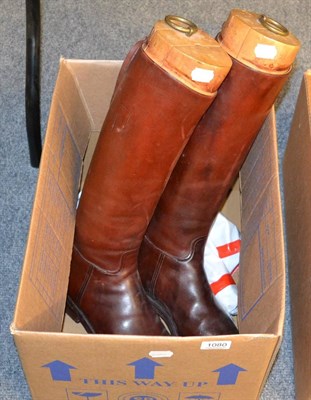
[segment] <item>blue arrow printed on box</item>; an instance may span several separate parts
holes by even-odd
[[[232,363],[213,371],[214,372],[219,372],[219,376],[218,378],[217,385],[232,385],[236,384],[237,379],[240,372],[243,372],[247,370],[241,367],[240,367],[235,364]]]
[[[155,368],[158,366],[162,366],[162,364],[160,364],[146,357],[145,357],[128,364],[127,365],[136,367],[135,368],[135,379],[154,379],[155,372]]]
[[[53,381],[71,381],[71,376],[70,371],[71,369],[75,369],[77,368],[61,361],[57,360],[54,361],[49,363],[41,366],[44,368],[49,368],[50,370],[51,376]]]

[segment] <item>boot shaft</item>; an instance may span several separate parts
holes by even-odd
[[[270,31],[259,22],[259,15],[239,10],[233,10],[218,37],[219,42],[232,56],[233,65],[228,75],[219,89],[216,99],[206,112],[193,133],[178,162],[164,191],[148,229],[147,236],[153,243],[164,251],[178,258],[186,258],[191,254],[193,244],[199,237],[207,237],[210,227],[221,208],[254,141],[260,128],[289,76],[292,63],[299,48],[299,41],[289,33],[285,36]],[[275,46],[277,53],[267,66],[267,59],[253,57],[259,42],[266,49]]]
[[[115,264],[124,251],[132,250],[138,248],[151,216],[168,178],[185,144],[198,121],[213,99],[213,97],[195,93],[171,78],[148,58],[140,48],[127,70],[126,75],[119,84],[112,102],[94,153],[81,198],[76,221],[76,243],[84,255],[98,265]],[[105,257],[102,250],[105,249]]]
[[[118,270],[124,252],[138,250],[152,215],[169,177],[182,151],[199,120],[215,98],[217,88],[227,74],[231,66],[231,59],[212,38],[200,29],[190,38],[159,21],[148,38],[134,46],[122,67],[111,103],[91,163],[80,200],[76,221],[75,244],[87,259],[98,266],[113,271]],[[192,79],[192,72],[200,65],[214,74],[210,82],[203,82]],[[157,53],[157,42],[163,45]],[[172,52],[178,57],[175,61],[171,57]]]
[[[146,234],[154,243],[165,251],[179,258],[187,258],[191,253],[192,245],[197,238],[207,236],[211,226],[217,214],[220,210],[254,141],[261,126],[269,112],[279,92],[288,78],[288,74],[280,75],[268,75],[253,70],[233,59],[233,65],[229,74],[219,90],[217,97],[198,124],[175,168],[160,200]]]

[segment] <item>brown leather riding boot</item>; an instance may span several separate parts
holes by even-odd
[[[203,252],[207,236],[214,219],[221,208],[236,178],[242,164],[258,132],[277,96],[288,77],[289,70],[298,50],[299,42],[280,25],[271,19],[243,11],[234,9],[218,38],[220,43],[233,58],[233,66],[218,92],[217,97],[196,128],[178,162],[159,202],[144,239],[139,258],[139,269],[143,284],[149,296],[174,323],[170,329],[177,335],[216,335],[238,333],[235,325],[216,305],[209,285],[203,270]]]
[[[159,335],[167,334],[165,328],[143,289],[137,268],[137,255],[145,232],[160,196],[171,173],[183,149],[199,120],[214,99],[217,88],[231,67],[231,60],[216,41],[200,30],[189,37],[160,20],[146,41],[135,46],[127,58],[120,73],[108,113],[103,126],[87,176],[78,208],[68,293],[68,312],[91,333]],[[191,74],[194,68],[205,68],[218,77],[213,82],[213,86],[201,80],[193,80]],[[212,47],[213,59],[208,55]]]

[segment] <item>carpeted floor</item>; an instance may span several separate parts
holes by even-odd
[[[283,91],[277,107],[277,120],[280,164],[282,160],[303,71],[311,67],[311,47],[310,42],[311,20],[311,7],[310,0],[274,0],[232,1],[198,0],[194,1],[150,0],[146,1],[124,0],[55,0],[42,2],[42,64],[41,81],[42,133],[45,129],[53,88],[55,82],[60,55],[69,58],[100,59],[122,59],[133,43],[147,35],[154,22],[168,14],[177,14],[191,19],[215,37],[231,8],[243,8],[264,13],[280,21],[299,37],[303,45],[297,59],[291,79]],[[29,400],[30,396],[9,329],[14,309],[36,182],[38,171],[30,166],[25,124],[24,94],[25,78],[25,5],[23,0],[1,0],[0,29],[1,44],[0,51],[0,125],[1,129],[0,142],[0,170],[2,184],[0,188],[0,240],[1,252],[0,307],[0,399]],[[282,346],[274,366],[262,394],[261,400],[295,400],[293,376],[289,302],[287,294],[286,321]]]

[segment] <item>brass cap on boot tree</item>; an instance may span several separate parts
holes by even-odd
[[[300,47],[300,42],[287,28],[275,20],[267,16],[243,10],[235,9],[231,12],[226,22],[224,23],[221,31],[217,38],[221,45],[232,57],[253,68],[266,72],[274,74],[282,74],[288,72],[295,59]]]
[[[215,94],[218,88],[230,70],[232,63],[230,58],[216,40],[200,29],[191,21],[181,17],[170,15],[163,20],[156,22],[143,48],[147,55],[162,68],[187,86],[194,90],[203,94]]]

